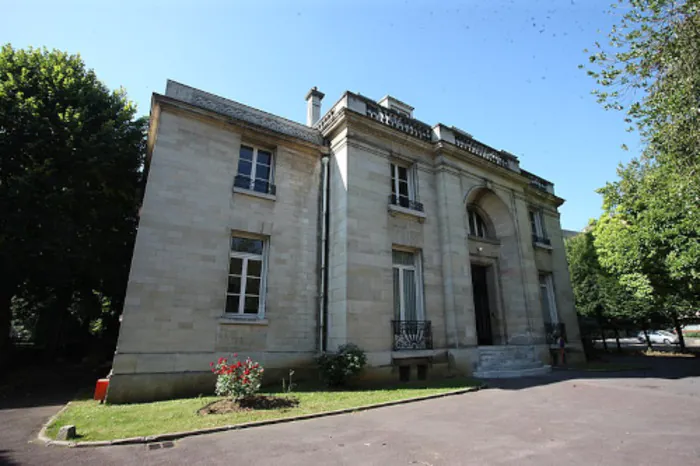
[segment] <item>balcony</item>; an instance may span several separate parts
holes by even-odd
[[[421,223],[425,221],[426,215],[424,212],[424,208],[423,204],[417,201],[409,199],[409,198],[392,194],[389,198],[388,210],[392,216],[399,214],[417,219]]]
[[[539,236],[535,234],[532,235],[532,240],[534,244],[539,245],[543,245],[551,248],[551,240],[548,238],[543,236]]]
[[[403,208],[420,212],[424,212],[423,204],[417,201],[411,200],[405,197],[400,197],[393,194],[389,196],[389,204],[391,205],[398,206]]]
[[[392,321],[394,337],[393,350],[397,351],[404,350],[429,350],[433,348],[431,321],[399,321]]]
[[[259,179],[253,179],[244,175],[237,175],[234,180],[234,191],[238,188],[245,191],[249,191],[265,195],[274,196],[276,195],[276,186],[268,181]]]
[[[548,345],[557,345],[557,341],[560,335],[563,337],[565,342],[567,341],[566,331],[565,324],[561,323],[557,323],[545,322],[545,340]]]

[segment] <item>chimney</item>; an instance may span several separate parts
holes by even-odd
[[[306,94],[307,108],[307,119],[306,124],[311,127],[316,124],[320,118],[321,114],[321,101],[325,95],[321,92],[315,86]]]

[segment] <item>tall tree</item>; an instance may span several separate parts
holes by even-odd
[[[21,287],[52,291],[70,304],[74,292],[89,290],[106,290],[118,300],[124,291],[135,230],[141,171],[145,146],[145,120],[136,118],[136,107],[129,102],[123,90],[110,92],[85,65],[79,56],[45,49],[14,49],[8,44],[0,50],[0,277],[0,354],[8,346],[11,301]]]
[[[589,57],[589,73],[598,82],[597,97],[604,107],[626,111],[626,120],[639,131],[645,146],[640,157],[618,171],[619,180],[600,189],[604,199],[604,213],[596,230],[596,245],[602,265],[612,273],[619,274],[621,282],[639,298],[652,299],[659,310],[667,314],[676,328],[683,347],[680,325],[685,312],[700,304],[700,136],[700,0],[628,0],[620,3],[616,11],[624,12],[610,33],[608,43],[597,45],[597,51]]]

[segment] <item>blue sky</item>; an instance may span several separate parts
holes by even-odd
[[[603,111],[590,93],[595,83],[576,67],[587,60],[583,50],[602,40],[617,18],[607,13],[611,0],[597,0],[383,1],[354,0],[238,1],[94,1],[74,2],[0,0],[0,43],[11,42],[15,47],[44,46],[78,53],[110,88],[124,86],[143,114],[148,112],[151,92],[162,92],[169,78],[302,122],[305,118],[305,93],[314,85],[326,94],[324,111],[347,89],[378,100],[388,93],[416,107],[415,117],[432,125],[439,122],[461,128],[483,142],[519,155],[522,167],[554,182],[557,194],[568,201],[561,207],[563,229],[580,229],[600,211],[601,199],[593,190],[614,179],[617,164],[628,160],[639,147],[637,134],[626,133],[622,114]],[[619,148],[624,142],[632,149],[628,153]]]

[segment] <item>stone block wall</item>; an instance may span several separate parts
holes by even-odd
[[[321,156],[317,150],[231,124],[226,124],[165,108],[161,111],[140,220],[108,398],[114,402],[167,396],[168,388],[147,387],[143,382],[188,387],[200,387],[208,380],[209,362],[235,351],[242,357],[249,355],[269,367],[297,367],[310,364],[317,348],[318,218]],[[269,241],[266,306],[264,321],[244,322],[224,318],[229,261],[231,231],[260,235]],[[233,183],[237,170],[241,142],[248,144],[263,144],[274,149],[276,201],[232,191]]]

